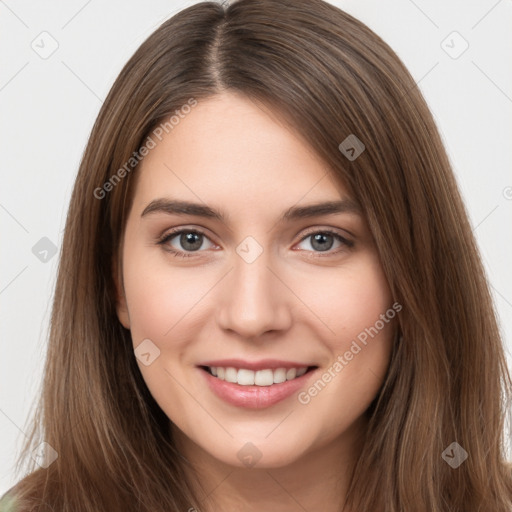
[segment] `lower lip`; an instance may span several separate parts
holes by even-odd
[[[225,401],[235,406],[255,409],[259,409],[271,406],[287,398],[299,390],[310,376],[316,369],[310,370],[303,375],[292,380],[277,384],[273,384],[269,386],[245,386],[225,381],[213,376],[208,372],[199,367],[199,371],[203,374],[211,390],[219,397]]]

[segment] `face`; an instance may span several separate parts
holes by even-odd
[[[258,467],[282,467],[340,440],[362,421],[365,411],[378,392],[389,362],[396,312],[368,226],[353,199],[299,135],[251,101],[230,92],[198,103],[144,158],[139,170],[137,185],[122,244],[122,282],[118,282],[118,318],[130,330],[140,371],[151,393],[171,421],[172,433],[185,444],[229,465],[243,467],[257,462]],[[329,202],[330,208],[311,208]]]

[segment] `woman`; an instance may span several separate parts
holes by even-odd
[[[30,472],[2,500],[12,510],[96,511],[161,510],[216,511],[291,510],[447,512],[510,511],[512,503],[512,470],[505,457],[504,424],[512,387],[485,275],[450,165],[431,114],[414,81],[392,50],[362,23],[321,0],[241,0],[227,7],[207,2],[189,7],[166,22],[141,46],[122,71],[104,103],[83,157],[70,204],[61,256],[40,409],[23,456],[34,461]]]

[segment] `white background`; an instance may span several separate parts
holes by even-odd
[[[0,105],[1,152],[0,223],[2,229],[0,291],[0,495],[18,481],[11,468],[26,431],[30,408],[39,389],[58,255],[43,264],[31,250],[42,237],[48,237],[59,249],[69,200],[82,152],[101,104],[121,68],[147,36],[172,15],[195,1],[151,0],[147,2],[83,0],[32,2],[21,0],[0,0]],[[368,25],[396,51],[413,75],[431,107],[451,159],[486,266],[507,347],[509,362],[512,349],[512,279],[510,268],[512,245],[512,22],[512,0],[349,0],[332,2]],[[440,44],[455,30],[470,44],[467,50],[454,60]],[[58,50],[43,60],[30,45],[41,44],[39,35],[45,30],[58,42]],[[444,44],[457,51],[462,41],[451,35]]]

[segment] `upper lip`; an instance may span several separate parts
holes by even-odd
[[[316,365],[291,361],[287,361],[272,359],[267,359],[256,361],[248,361],[241,359],[233,358],[231,359],[227,359],[207,361],[199,364],[198,366],[218,367],[222,367],[226,368],[229,367],[249,369],[254,371],[266,369],[288,368],[298,368],[316,366]]]

